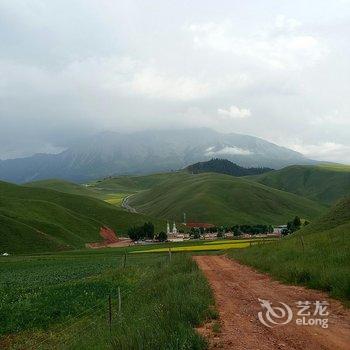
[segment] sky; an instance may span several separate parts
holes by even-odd
[[[95,0],[0,0],[0,159],[28,156],[39,152],[58,153],[77,138],[109,130],[125,132],[153,129],[208,127],[225,133],[234,132],[257,136],[300,152],[313,159],[350,163],[350,0],[313,1],[255,0],[193,0],[189,1],[173,0]]]

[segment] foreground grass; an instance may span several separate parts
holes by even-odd
[[[181,254],[174,255],[170,261],[165,254],[132,255],[127,258],[127,267],[123,269],[123,255],[114,250],[110,251],[73,253],[13,258],[0,261],[1,282],[0,287],[0,348],[21,348],[108,349],[205,349],[206,343],[192,328],[214,315],[212,309],[213,299],[207,282],[189,256]],[[112,295],[112,328],[109,328],[108,295]],[[121,312],[118,311],[118,286],[121,292]]]
[[[345,304],[350,305],[350,276],[349,272],[350,252],[349,236],[350,230],[350,224],[343,224],[331,229],[315,233],[303,232],[297,233],[292,236],[283,239],[269,244],[256,246],[242,250],[233,250],[229,252],[230,256],[235,258],[244,263],[252,266],[263,272],[267,272],[275,278],[288,283],[304,285],[311,288],[322,290],[327,292],[333,297],[343,300]]]

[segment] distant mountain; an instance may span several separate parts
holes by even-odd
[[[259,175],[273,170],[274,169],[263,167],[255,168],[253,167],[249,168],[245,168],[238,165],[228,160],[224,159],[220,159],[216,158],[217,159],[212,159],[208,161],[196,163],[187,167],[186,170],[192,173],[196,174],[206,172],[213,172],[236,176]]]
[[[134,174],[143,174],[180,169],[197,162],[209,160],[214,157],[225,158],[245,167],[268,167],[278,169],[288,165],[297,164],[311,164],[315,163],[299,153],[255,137],[233,133],[225,134],[208,129],[188,129],[182,130],[147,131],[125,134],[110,132],[101,133],[78,141],[60,154],[37,154],[28,158],[13,159],[0,161],[0,179],[19,183],[51,178],[57,178],[81,182],[111,175]]]

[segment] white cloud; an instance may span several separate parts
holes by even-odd
[[[219,108],[217,111],[220,116],[224,118],[233,119],[241,119],[249,117],[251,114],[250,110],[245,108],[240,108],[234,105],[232,105],[227,109],[223,109]]]
[[[296,29],[301,26],[301,22],[293,18],[288,18],[284,15],[280,14],[281,15],[277,15],[275,21],[275,28],[280,29],[292,31]]]
[[[311,120],[310,123],[312,125],[324,124],[325,125],[333,125],[346,126],[350,125],[350,115],[346,117],[339,112],[340,111],[336,109],[321,117],[315,117],[317,118]]]
[[[201,82],[194,78],[182,76],[178,77],[162,74],[153,69],[144,69],[134,75],[133,80],[129,84],[131,90],[138,94],[157,99],[174,100],[178,100],[183,101],[206,97],[212,92],[210,84],[207,82]]]
[[[206,149],[206,153],[204,153],[208,156],[225,155],[249,155],[253,154],[252,152],[246,149],[244,149],[236,147],[226,146],[221,149],[217,150],[213,150],[216,148],[214,147],[210,147]]]
[[[311,65],[322,57],[327,51],[323,42],[318,38],[301,30],[302,26],[300,22],[294,19],[287,18],[282,15],[276,17],[275,25],[262,27],[254,33],[245,37],[236,35],[237,30],[232,22],[227,20],[220,22],[211,22],[199,24],[191,24],[186,28],[192,35],[194,47],[198,49],[204,49],[216,51],[224,53],[229,53],[258,65],[266,65],[270,68],[275,69],[299,69]]]
[[[309,158],[317,160],[329,161],[331,160],[333,161],[346,162],[350,163],[350,145],[346,145],[333,142],[321,142],[317,144],[308,144],[302,143],[298,144],[290,145],[290,148],[294,149],[294,150],[303,154]]]
[[[103,6],[97,1],[75,1],[9,0],[0,2],[0,158],[4,153],[39,151],[47,151],[47,144],[55,144],[68,134],[70,138],[107,129],[126,131],[157,128],[209,127],[224,132],[237,132],[262,137],[283,145],[319,145],[330,141],[345,147],[350,144],[349,125],[350,109],[349,98],[349,29],[350,7],[334,2],[325,2],[320,6],[299,0],[281,5],[274,2],[240,2],[223,0],[218,7],[214,2],[195,0],[186,3],[157,1],[153,7],[141,1],[104,1]],[[333,151],[340,161],[341,150]],[[17,142],[26,139],[26,145]],[[294,135],[301,139],[294,142]]]

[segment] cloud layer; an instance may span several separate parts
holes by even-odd
[[[0,5],[0,159],[35,153],[60,150],[78,137],[109,129],[123,131],[158,128],[210,127],[220,131],[252,134],[303,152],[312,158],[350,163],[350,103],[348,98],[350,82],[350,49],[348,44],[350,11],[350,3],[342,1],[302,1],[277,3],[271,0],[242,2],[227,0],[218,2],[194,0],[188,3],[153,1],[77,1],[5,0]]]

